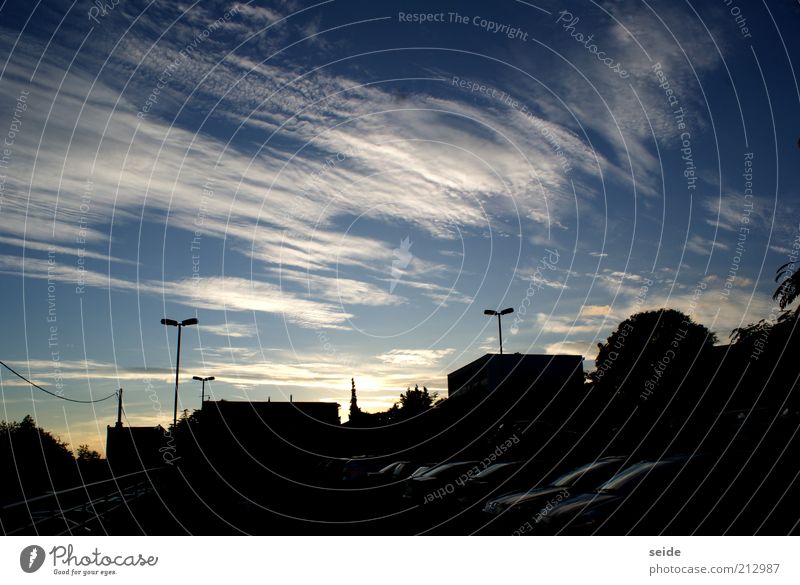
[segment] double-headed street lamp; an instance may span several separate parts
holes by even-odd
[[[183,327],[198,324],[198,318],[193,318],[187,319],[180,322],[170,319],[163,318],[165,319],[161,319],[161,324],[167,326],[174,326],[178,328],[177,354],[176,363],[175,393],[174,412],[173,429],[176,428],[177,422],[178,390],[179,382],[180,351],[181,345],[181,332]]]
[[[204,402],[204,392],[205,382],[207,381],[211,381],[216,380],[214,376],[205,377],[193,376],[193,380],[200,381],[202,382],[201,403]]]
[[[500,311],[492,310],[485,310],[484,313],[486,315],[493,316],[497,316],[498,320],[499,343],[500,345],[500,355],[503,355],[502,337],[501,320],[501,316],[515,312],[513,308],[507,308]]]

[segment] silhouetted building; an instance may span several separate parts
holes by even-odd
[[[290,427],[294,428],[320,424],[336,425],[340,424],[339,412],[340,404],[330,402],[313,402],[231,401],[222,400],[218,401],[207,401],[202,404],[203,421],[212,425],[215,421],[233,428],[255,425],[264,428],[265,426],[279,428]]]
[[[328,402],[271,402],[221,401],[204,401],[201,413],[202,427],[207,447],[248,458],[274,462],[280,459],[296,460],[308,454],[331,448],[333,431],[340,428],[339,404]]]
[[[162,453],[167,440],[167,431],[160,425],[149,427],[125,427],[118,423],[116,426],[107,426],[107,433],[106,457],[112,470],[116,475],[129,472],[158,467],[164,464]]]
[[[547,394],[561,390],[581,390],[583,383],[583,357],[578,355],[517,354],[487,354],[453,372],[448,375],[448,398],[463,397],[471,394],[476,398],[486,396],[502,388],[513,388],[520,393],[533,389],[547,389]]]

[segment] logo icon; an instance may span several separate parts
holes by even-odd
[[[20,565],[22,570],[27,573],[33,573],[40,569],[45,560],[45,552],[43,548],[37,545],[30,545],[23,549],[20,555]]]
[[[390,293],[392,293],[404,274],[413,257],[410,249],[413,244],[408,236],[401,241],[400,247],[393,250],[393,254],[394,258],[392,263],[391,272],[392,278],[390,284]]]

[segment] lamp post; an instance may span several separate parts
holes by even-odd
[[[204,392],[205,382],[207,381],[211,381],[216,380],[214,376],[205,377],[193,376],[193,379],[202,382],[201,403],[204,402]]]
[[[491,316],[497,316],[498,320],[499,346],[500,344],[500,355],[503,355],[502,337],[501,320],[501,316],[515,312],[513,308],[507,308],[500,311],[492,310],[484,310],[484,314]]]
[[[165,319],[161,319],[161,324],[167,326],[174,326],[178,328],[177,354],[176,361],[175,393],[174,406],[173,429],[177,426],[177,422],[178,388],[179,384],[180,351],[181,345],[181,333],[183,327],[198,324],[198,318],[193,318],[187,319],[180,322],[170,319],[163,318]]]

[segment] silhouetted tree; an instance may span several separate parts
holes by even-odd
[[[799,314],[795,311],[784,310],[772,323],[762,319],[756,323],[751,323],[744,327],[737,328],[732,331],[730,337],[731,342],[737,350],[741,350],[740,355],[744,356],[751,362],[753,367],[760,366],[771,370],[776,360],[783,354],[787,354],[793,360],[797,350],[798,336],[796,329]],[[794,360],[784,365],[794,365]],[[790,374],[790,372],[782,372],[782,374]]]
[[[0,484],[0,499],[12,500],[23,496],[30,497],[48,490],[69,487],[77,484],[75,460],[67,444],[38,426],[30,415],[26,415],[20,422],[10,422],[0,421],[0,469],[4,470],[3,480]]]
[[[99,461],[101,457],[100,453],[95,450],[90,449],[90,447],[86,444],[81,444],[76,451],[76,459],[80,465],[80,463],[90,463]]]
[[[438,402],[437,399],[438,393],[435,392],[431,394],[425,386],[420,390],[417,384],[413,390],[409,387],[405,392],[400,395],[400,400],[393,405],[386,413],[385,420],[390,423],[410,418],[422,413],[429,409]]]
[[[777,269],[775,278],[776,282],[781,281],[773,296],[773,300],[778,301],[780,308],[784,309],[796,299],[798,295],[798,286],[800,286],[800,273],[793,262],[788,262]],[[800,312],[800,306],[799,304],[795,312]]]
[[[407,388],[406,392],[400,395],[400,404],[401,408],[416,412],[421,412],[429,408],[435,403],[438,393],[430,394],[426,386],[421,391],[416,384],[414,389]]]
[[[650,401],[657,395],[665,396],[664,388],[672,387],[681,380],[693,362],[696,368],[703,363],[699,360],[695,361],[700,352],[712,346],[717,340],[716,335],[684,313],[671,309],[661,309],[654,311],[639,312],[624,320],[604,343],[598,344],[596,367],[588,376],[596,391],[607,392],[610,396],[617,396],[630,405]]]
[[[749,345],[756,339],[763,337],[768,337],[772,331],[773,325],[764,319],[755,323],[751,323],[746,326],[740,327],[733,329],[729,337],[732,344],[744,344]]]
[[[92,449],[87,444],[81,444],[76,451],[76,459],[82,480],[86,483],[102,479],[108,475],[108,468],[105,461],[97,451]]]
[[[173,435],[180,442],[194,443],[196,440],[193,436],[200,430],[199,428],[202,418],[202,412],[199,408],[192,411],[188,409],[184,409],[178,419],[176,427],[170,427]]]
[[[790,355],[796,353],[794,346],[798,343],[795,331],[797,322],[800,315],[800,305],[794,310],[785,310],[798,298],[800,282],[800,272],[794,262],[788,262],[777,269],[775,279],[779,284],[773,295],[773,300],[777,301],[781,310],[777,318],[771,321],[763,320],[732,330],[730,337],[731,343],[748,355],[751,362],[760,361],[761,365],[771,364],[780,357],[780,353],[788,351]]]
[[[174,440],[175,452],[181,459],[182,464],[186,464],[190,460],[199,457],[201,458],[200,453],[201,447],[199,443],[202,437],[203,429],[202,423],[203,419],[203,413],[201,409],[195,409],[191,411],[188,409],[184,409],[179,416],[175,427],[170,426],[171,436]]]

